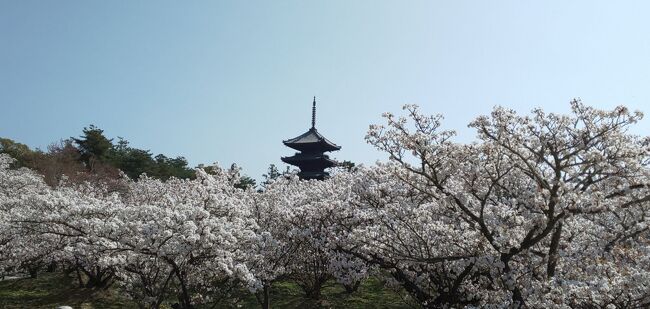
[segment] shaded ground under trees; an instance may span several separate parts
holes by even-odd
[[[106,290],[98,290],[78,287],[74,274],[67,275],[62,272],[42,273],[37,279],[28,278],[0,281],[0,308],[52,308],[58,305],[68,305],[74,308],[88,309],[95,308],[138,308],[137,304],[125,296],[119,289],[114,287]],[[344,287],[332,281],[327,282],[323,289],[322,300],[318,301],[304,298],[304,294],[298,285],[291,282],[279,282],[273,285],[271,297],[273,298],[273,308],[411,308],[403,299],[401,295],[388,288],[384,287],[382,282],[374,277],[365,281],[355,293],[346,293]],[[219,303],[217,308],[260,308],[254,296],[246,291],[238,291],[243,300],[236,304]]]

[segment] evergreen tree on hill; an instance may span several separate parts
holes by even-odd
[[[76,144],[81,154],[81,161],[85,163],[88,169],[92,171],[96,162],[105,162],[110,151],[113,147],[112,140],[105,137],[103,133],[104,131],[91,124],[89,127],[84,127],[83,131],[83,135],[78,138],[71,138]]]

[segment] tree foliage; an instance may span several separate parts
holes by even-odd
[[[95,162],[105,162],[108,158],[109,151],[113,147],[112,140],[105,137],[102,130],[92,125],[83,128],[83,135],[78,138],[72,138],[80,153],[82,162],[84,162],[89,169],[93,170]]]
[[[257,191],[251,186],[235,186],[243,182],[237,166],[226,169],[215,166],[197,169],[197,179],[120,178],[125,190],[115,191],[99,181],[52,188],[37,173],[25,168],[9,168],[14,159],[0,154],[0,271],[35,271],[52,261],[82,270],[95,286],[117,283],[144,307],[159,308],[172,297],[180,308],[238,300],[230,292],[233,287],[243,287],[255,294],[262,308],[271,308],[272,282],[291,279],[302,287],[306,297],[318,298],[324,282],[335,280],[351,291],[369,276],[376,276],[407,293],[406,301],[423,308],[645,308],[650,304],[650,138],[631,135],[626,130],[642,117],[620,106],[612,111],[600,111],[574,100],[571,115],[548,114],[538,109],[526,117],[504,108],[495,108],[491,115],[479,117],[469,125],[477,130],[477,141],[467,144],[453,142],[454,132],[442,130],[441,116],[422,115],[415,106],[405,106],[406,116],[385,115],[386,124],[371,126],[366,140],[389,156],[390,161],[349,171],[340,168],[327,181],[303,181],[291,173],[264,184],[264,190]]]
[[[7,138],[0,138],[0,153],[4,153],[10,156],[15,159],[14,165],[17,167],[25,167],[29,166],[29,162],[32,160],[36,153],[30,149],[27,145],[17,142]]]
[[[76,182],[99,180],[105,181],[118,179],[120,170],[132,179],[137,179],[143,174],[159,179],[166,180],[172,177],[186,179],[195,177],[194,169],[189,167],[186,159],[180,156],[173,158],[160,154],[154,156],[150,151],[131,147],[128,141],[119,137],[117,143],[106,137],[103,130],[93,125],[83,128],[83,133],[80,137],[64,140],[51,144],[46,152],[38,150],[32,150],[27,146],[5,138],[0,138],[0,153],[6,153],[16,160],[14,165],[18,167],[28,167],[37,171],[44,175],[48,184],[53,185],[58,185],[62,177],[66,177],[69,181]]]

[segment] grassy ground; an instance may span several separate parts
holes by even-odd
[[[36,279],[29,278],[0,281],[0,308],[54,308],[58,305],[69,305],[76,309],[115,308],[137,308],[136,304],[122,295],[118,289],[114,288],[103,291],[98,291],[77,287],[75,280],[60,273],[43,273]],[[384,287],[379,280],[372,278],[362,284],[357,292],[350,294],[346,293],[342,286],[332,282],[325,285],[322,292],[323,298],[319,301],[305,299],[300,288],[291,282],[281,282],[274,285],[271,294],[272,308],[409,308],[398,294]],[[250,295],[239,304],[238,308],[259,308],[254,296]]]
[[[51,309],[58,305],[69,305],[76,309],[79,308],[87,309],[100,308],[138,308],[135,304],[121,295],[117,290],[113,289],[102,291],[95,291],[90,289],[78,288],[72,277],[65,277],[62,273],[41,273],[38,278],[34,279],[29,278],[0,281],[0,308],[46,308]]]

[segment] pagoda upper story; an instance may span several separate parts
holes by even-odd
[[[329,176],[325,169],[336,165],[336,162],[328,157],[324,152],[336,151],[341,149],[341,147],[328,140],[318,132],[315,126],[316,100],[314,99],[312,109],[312,127],[306,132],[294,138],[283,141],[284,145],[299,151],[299,152],[290,157],[282,157],[281,160],[286,163],[300,168],[298,175],[301,179],[315,179],[322,180]]]

